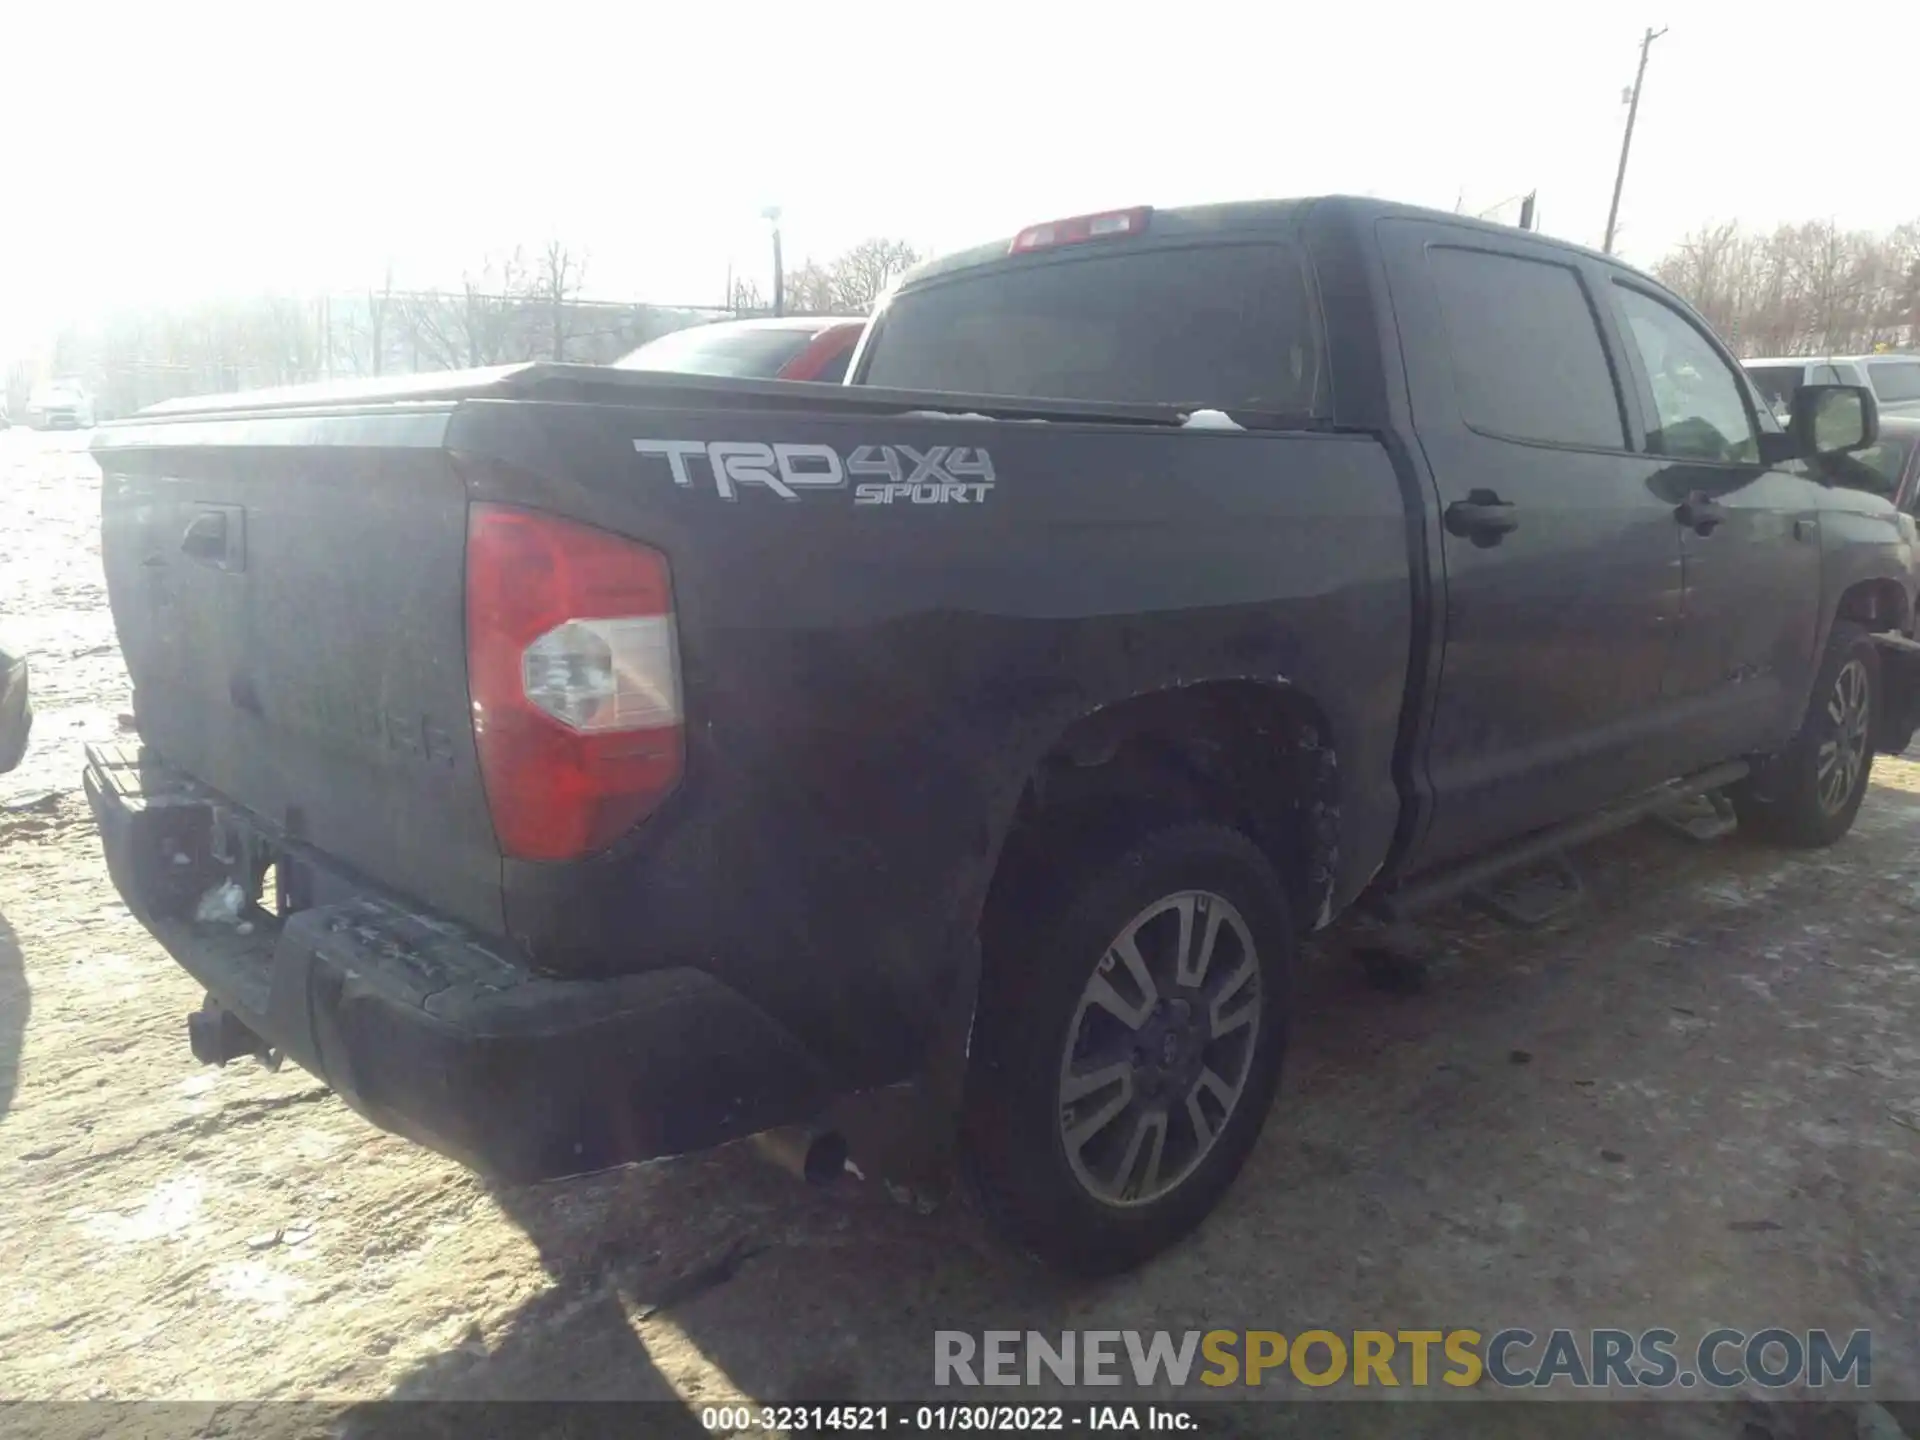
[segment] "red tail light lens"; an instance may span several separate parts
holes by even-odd
[[[477,751],[497,837],[504,854],[530,860],[568,860],[603,848],[645,818],[676,785],[684,765],[683,721],[669,570],[665,556],[643,544],[538,512],[477,503],[470,508],[466,577],[468,670]]]

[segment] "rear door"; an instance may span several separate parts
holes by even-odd
[[[1593,292],[1597,270],[1556,247],[1432,222],[1391,220],[1380,225],[1418,435],[1432,471],[1444,528],[1444,648],[1426,758],[1435,808],[1417,863],[1437,863],[1588,810],[1661,778],[1662,684],[1681,604],[1681,555],[1671,504],[1651,488],[1631,437],[1636,411],[1616,369],[1611,319]]]
[[[1674,515],[1685,564],[1686,609],[1665,690],[1682,723],[1674,735],[1687,768],[1775,747],[1797,728],[1817,661],[1821,599],[1821,483],[1797,460],[1772,469],[1760,463],[1760,428],[1775,429],[1773,417],[1758,408],[1738,366],[1700,323],[1655,288],[1620,275],[1608,285],[1646,417],[1642,441],[1649,455],[1660,458],[1647,483]]]

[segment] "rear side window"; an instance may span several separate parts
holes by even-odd
[[[1301,256],[1289,245],[1267,243],[1080,255],[1039,263],[997,265],[902,292],[891,303],[868,341],[870,358],[860,378],[867,385],[1015,397],[1178,405],[1287,415],[1318,414],[1325,408],[1320,346]]]
[[[1618,394],[1593,312],[1576,272],[1566,266],[1508,255],[1450,247],[1432,247],[1429,258],[1449,340],[1455,387],[1462,418],[1474,429],[1499,437],[1591,448],[1625,449],[1625,430]]]
[[[1867,367],[1872,388],[1878,400],[1884,403],[1896,403],[1920,401],[1920,360],[1901,360],[1897,361],[1870,361]]]

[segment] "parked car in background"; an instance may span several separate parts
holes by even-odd
[[[1873,390],[1882,414],[1920,413],[1920,355],[1878,354],[1869,356],[1757,358],[1742,361],[1748,375],[1777,418],[1788,416],[1794,391],[1804,384],[1865,385]]]
[[[848,362],[867,321],[858,317],[803,316],[726,321],[671,332],[636,349],[613,363],[621,369],[740,378],[783,379],[838,384],[844,379]]]
[[[73,379],[54,379],[35,386],[30,393],[26,413],[27,425],[37,429],[91,429],[95,422],[94,403],[91,394],[81,382]]]

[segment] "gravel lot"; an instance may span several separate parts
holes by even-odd
[[[200,994],[127,915],[107,882],[78,784],[81,741],[112,736],[128,700],[98,564],[98,478],[81,438],[0,432],[0,628],[33,654],[38,725],[26,766],[0,781],[0,1168],[0,1398],[356,1401],[388,1397],[755,1399],[925,1397],[935,1328],[1335,1328],[1622,1326],[1873,1329],[1875,1395],[1920,1400],[1920,873],[1920,766],[1883,760],[1854,835],[1827,854],[1783,855],[1731,840],[1700,846],[1648,825],[1582,853],[1592,903],[1548,930],[1518,934],[1461,911],[1439,921],[1444,953],[1428,993],[1401,998],[1370,989],[1336,940],[1316,948],[1302,978],[1294,1056],[1280,1102],[1241,1182],[1201,1235],[1136,1275],[1094,1287],[1064,1285],[995,1250],[961,1206],[920,1214],[868,1184],[810,1192],[738,1149],[532,1189],[503,1190],[367,1126],[303,1072],[194,1066],[181,1022]],[[1788,1412],[1746,1399],[1663,1408],[1659,1423],[1675,1435],[1849,1434],[1886,1416],[1857,1406]],[[1347,1406],[1339,1427],[1366,1434],[1380,1408]]]

